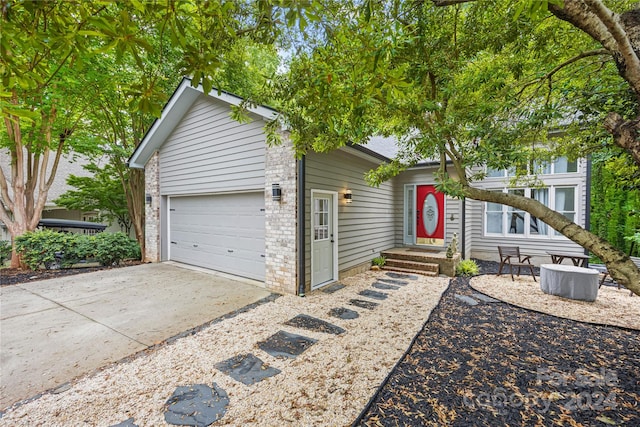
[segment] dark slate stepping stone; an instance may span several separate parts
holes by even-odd
[[[309,347],[318,340],[291,333],[280,331],[263,341],[258,343],[258,347],[272,356],[277,357],[294,358],[301,354]]]
[[[345,332],[345,329],[332,324],[325,321],[308,315],[300,314],[284,323],[285,325],[292,326],[313,331],[318,332],[328,333],[338,335]]]
[[[279,369],[268,366],[262,360],[250,353],[242,355],[238,355],[232,358],[216,364],[215,367],[226,374],[230,376],[237,381],[241,382],[246,385],[252,385],[266,378],[277,375],[281,372]]]
[[[501,301],[488,296],[483,294],[477,293],[472,293],[472,296],[477,299],[483,302],[488,303],[497,303],[501,302]]]
[[[387,272],[386,275],[394,279],[404,279],[417,280],[418,278],[418,276],[406,274],[397,273],[393,272]]]
[[[349,300],[349,304],[362,308],[372,310],[380,304],[373,302],[364,300],[354,299]]]
[[[212,388],[202,384],[177,387],[173,394],[166,403],[165,421],[170,424],[203,427],[208,426],[221,418],[226,413],[226,409],[229,403],[228,394],[214,383]]]
[[[474,306],[478,304],[478,301],[468,296],[456,294],[455,293],[454,297],[459,300],[465,303],[470,306]]]
[[[324,293],[328,293],[331,294],[337,291],[346,287],[344,284],[339,283],[335,283],[335,284],[330,285],[323,288],[322,290]]]
[[[389,284],[380,282],[376,282],[374,283],[373,283],[372,287],[379,289],[388,290],[398,290],[399,288],[400,287]]]
[[[138,425],[134,423],[134,418],[130,418],[120,423],[112,425],[111,427],[138,427]]]
[[[379,300],[383,300],[387,298],[388,294],[367,289],[360,292],[359,291],[359,295]]]
[[[389,279],[383,278],[379,278],[378,281],[392,284],[394,285],[403,286],[407,285],[409,282],[401,280]]]
[[[349,320],[354,319],[359,317],[359,313],[353,310],[352,310],[345,308],[339,307],[341,308],[334,308],[330,310],[329,314],[330,316],[342,319]]]

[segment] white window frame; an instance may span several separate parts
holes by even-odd
[[[552,161],[544,162],[549,169],[549,173],[543,173],[539,174],[540,176],[563,175],[574,175],[580,173],[581,163],[579,159],[575,161],[576,165],[576,172],[560,172],[556,173],[555,168],[557,162],[562,159],[566,159],[565,155],[557,158]],[[515,176],[515,168],[497,170],[486,167],[485,170],[487,174],[487,179],[492,179],[509,177],[510,178]],[[499,174],[493,175],[489,175],[489,171],[500,172]],[[534,165],[530,165],[530,168],[535,166]],[[537,173],[532,175],[538,175]]]
[[[530,234],[531,214],[525,211],[524,224],[524,233],[520,234],[513,233],[509,233],[509,206],[502,205],[502,233],[488,232],[488,217],[487,204],[491,202],[483,202],[483,235],[487,237],[513,238],[516,239],[528,239],[535,238],[546,239],[563,238],[564,236],[554,230],[551,226],[547,226],[547,230],[546,234]],[[556,189],[563,188],[573,188],[574,192],[574,211],[561,211],[564,212],[573,212],[575,222],[580,216],[579,196],[582,188],[577,184],[573,185],[561,184],[544,187],[549,191],[548,195],[549,201],[548,205],[551,209],[555,209],[556,193]],[[530,198],[532,188],[526,187],[527,188],[517,187],[512,188],[504,187],[499,188],[487,188],[487,190],[506,193],[516,190],[524,190],[525,197]]]

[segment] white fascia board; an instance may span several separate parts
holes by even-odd
[[[190,81],[185,78],[168,102],[163,110],[160,118],[155,121],[129,160],[129,167],[143,169],[148,161],[156,150],[160,147],[201,93],[196,89],[190,87]]]
[[[239,106],[244,100],[237,96],[221,91],[223,92],[218,93],[217,89],[213,88],[209,95],[213,98],[234,106]],[[257,106],[247,108],[247,112],[248,111],[257,115],[263,118],[264,120],[269,121],[276,119],[278,112],[267,107],[259,105]],[[202,94],[203,92],[202,85],[197,88]]]
[[[143,169],[148,161],[156,150],[158,150],[167,138],[179,123],[189,109],[200,95],[205,94],[201,84],[197,87],[191,87],[191,80],[185,77],[164,108],[161,117],[155,121],[129,160],[129,167]],[[221,101],[230,105],[239,106],[243,101],[243,99],[223,91],[218,92],[215,88],[207,95],[212,98]],[[248,107],[248,111],[261,117],[267,121],[274,120],[278,114],[275,110],[262,106]]]

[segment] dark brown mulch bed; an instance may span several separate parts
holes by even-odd
[[[74,275],[84,273],[117,268],[140,264],[140,261],[126,261],[117,266],[106,267],[102,266],[79,268],[58,269],[48,270],[29,270],[6,268],[0,270],[0,286],[4,286],[13,285],[30,282]]]
[[[458,426],[640,426],[640,332],[614,327],[590,325],[526,310],[503,303],[482,303],[470,307],[454,295],[470,295],[474,292],[468,285],[468,279],[457,278],[453,282],[406,354],[394,369],[354,425],[373,426],[411,425]],[[483,273],[494,272],[495,266],[490,263],[481,263]]]

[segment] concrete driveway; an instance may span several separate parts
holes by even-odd
[[[166,264],[145,264],[138,266],[95,272],[19,285],[1,287],[0,295],[0,409],[49,389],[57,387],[76,377],[128,356],[171,337],[264,298],[270,294],[254,282]]]

